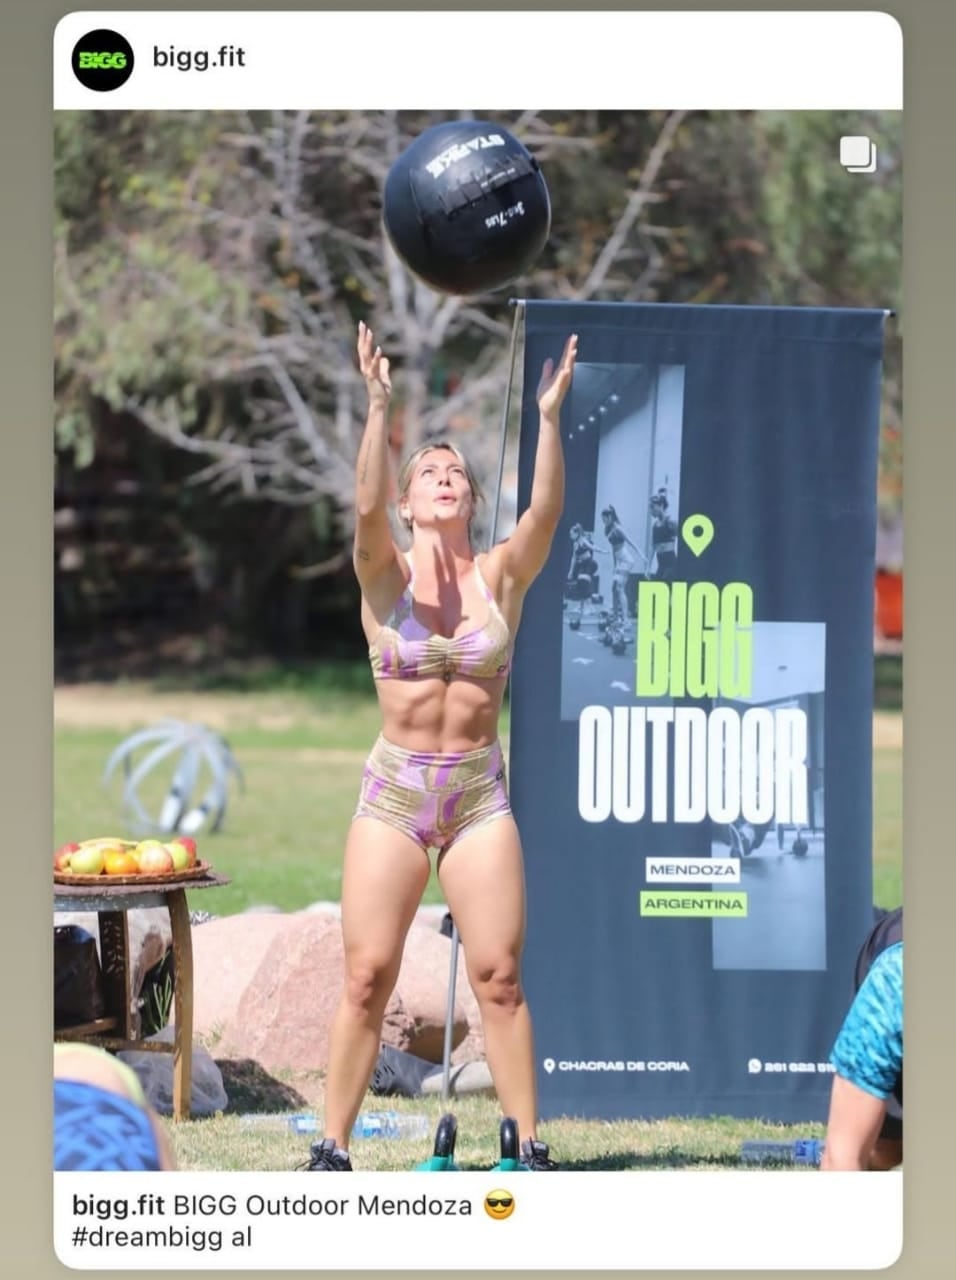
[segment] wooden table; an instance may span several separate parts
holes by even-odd
[[[173,1053],[173,1115],[176,1120],[188,1119],[191,1109],[193,982],[191,930],[186,892],[229,884],[229,880],[209,870],[204,876],[144,885],[89,884],[75,885],[54,882],[54,912],[96,911],[98,915],[101,966],[104,984],[104,1017],[89,1023],[54,1030],[55,1041],[79,1040],[112,1049],[164,1052]],[[133,1039],[133,997],[131,985],[127,912],[133,908],[166,907],[170,917],[174,972],[174,1036],[173,1043]]]

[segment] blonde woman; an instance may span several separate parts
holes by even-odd
[[[361,615],[382,715],[382,729],[367,762],[345,849],[341,903],[345,964],[344,990],[331,1031],[322,1140],[311,1145],[310,1171],[350,1171],[349,1136],[376,1063],[385,1007],[397,979],[405,940],[430,874],[429,848],[438,849],[437,874],[460,935],[469,978],[480,1007],[487,1057],[502,1112],[518,1121],[523,1163],[536,1170],[555,1169],[546,1144],[538,1140],[532,1025],[519,980],[525,924],[525,889],[520,838],[510,807],[497,724],[525,594],[549,555],[564,501],[564,466],[559,427],[560,407],[571,383],[578,340],[570,336],[557,367],[546,361],[537,391],[540,420],[530,501],[511,535],[484,554],[474,551],[469,531],[481,495],[471,467],[452,443],[426,443],[407,460],[398,479],[398,516],[411,534],[411,550],[404,554],[392,539],[387,507],[388,479],[387,411],[392,390],[388,363],[365,324],[358,325],[358,360],[369,394],[368,417],[356,467],[356,524],[353,559],[362,594]]]

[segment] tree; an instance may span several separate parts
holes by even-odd
[[[136,416],[151,430],[204,463],[193,478],[216,489],[293,504],[330,499],[348,525],[354,456],[366,406],[353,355],[356,320],[366,317],[397,368],[397,446],[409,447],[449,429],[496,419],[508,388],[510,320],[505,298],[444,298],[416,281],[396,258],[382,230],[379,193],[393,158],[436,115],[279,113],[222,117],[214,130],[208,117],[182,116],[165,153],[138,117],[117,131],[120,144],[98,174],[82,166],[99,122],[71,123],[58,145],[62,219],[57,238],[57,325],[61,440],[75,439],[91,394]],[[547,260],[532,280],[533,292],[584,299],[620,293],[619,271],[683,116],[675,113],[657,120],[644,168],[625,196],[618,176],[611,235],[591,235],[592,256],[575,249],[576,201],[567,199]],[[572,133],[569,123],[526,113],[508,123],[536,149],[556,191],[579,186],[581,163],[599,169],[597,140]],[[80,187],[89,199],[91,184],[98,193],[99,218],[70,220]],[[490,475],[498,441],[489,431],[480,436],[476,467]],[[452,387],[441,371],[448,355],[469,373]],[[149,146],[160,163],[142,162]]]
[[[365,395],[353,360],[356,324],[365,318],[394,362],[396,392],[392,415],[395,454],[446,431],[460,434],[486,491],[493,494],[511,362],[512,313],[506,292],[466,299],[446,298],[417,283],[393,254],[382,229],[380,192],[389,166],[408,141],[448,113],[275,112],[57,113],[55,307],[57,448],[61,464],[87,465],[109,435],[139,425],[179,459],[181,536],[212,566],[207,578],[229,588],[240,619],[258,618],[276,575],[334,573],[348,563],[354,459],[365,413]],[[887,346],[880,497],[890,511],[901,501],[900,331],[900,114],[530,111],[487,113],[517,134],[542,162],[552,196],[553,220],[548,244],[521,287],[524,296],[592,300],[887,306],[899,315]],[[877,140],[882,163],[876,175],[849,175],[838,163],[839,136],[864,129]],[[514,508],[503,499],[499,533],[506,532]],[[507,476],[513,475],[515,432],[508,439]]]

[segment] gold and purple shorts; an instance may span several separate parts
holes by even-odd
[[[430,846],[446,851],[452,843],[489,820],[511,813],[503,754],[499,741],[470,752],[440,753],[411,752],[396,746],[379,736],[365,765],[358,805],[354,817],[373,817],[403,832],[427,851]]]

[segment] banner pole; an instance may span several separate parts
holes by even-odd
[[[496,542],[503,476],[507,431],[520,325],[524,312],[525,302],[521,299],[511,299],[509,304],[515,306],[515,312],[510,345],[510,362],[501,422],[501,439],[491,527],[488,546],[492,548]],[[457,926],[452,917],[451,948],[443,1055],[442,1101],[447,1101],[450,1095],[451,1056],[457,976],[458,955],[460,942]]]

